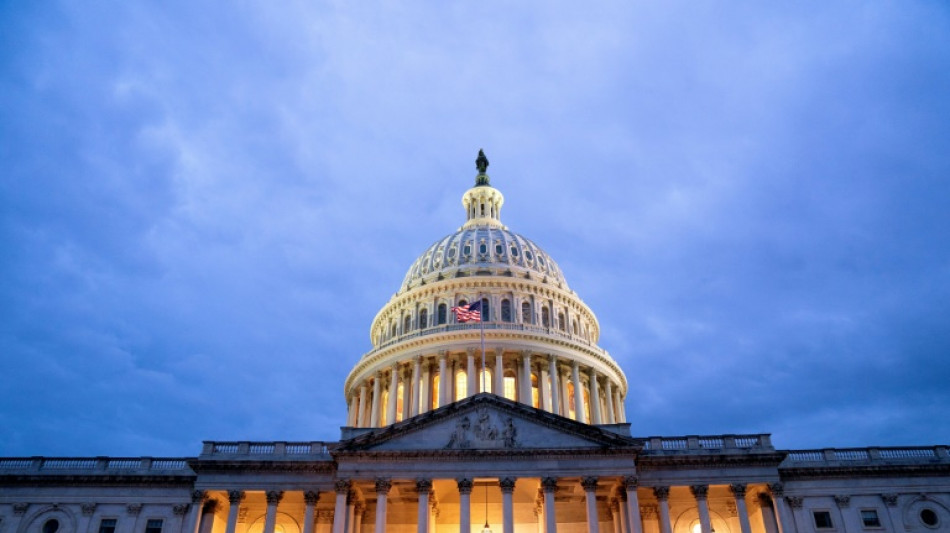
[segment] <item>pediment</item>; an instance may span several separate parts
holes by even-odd
[[[338,450],[347,451],[473,450],[580,449],[600,449],[610,447],[638,447],[637,441],[590,425],[581,423],[490,394],[483,393],[387,427],[375,429],[354,438],[342,441]]]

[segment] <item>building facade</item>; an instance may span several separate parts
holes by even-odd
[[[457,231],[435,242],[413,263],[397,293],[380,310],[369,329],[373,348],[359,359],[343,385],[348,408],[339,442],[205,442],[199,456],[174,458],[60,457],[0,458],[0,533],[470,533],[475,530],[503,533],[757,533],[950,531],[950,457],[947,446],[804,450],[777,450],[767,434],[657,437],[632,437],[623,404],[629,387],[622,369],[599,345],[599,326],[595,315],[569,287],[557,263],[535,243],[502,225],[503,194],[491,185],[484,154],[478,154],[476,184],[462,195],[465,221]],[[458,322],[451,309],[479,302],[482,321]]]

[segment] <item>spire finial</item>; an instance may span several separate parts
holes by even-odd
[[[475,162],[478,173],[476,180],[476,186],[489,185],[489,179],[486,172],[489,162],[482,149],[480,149]]]

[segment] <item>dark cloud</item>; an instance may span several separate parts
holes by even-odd
[[[653,5],[551,6],[545,3],[425,6],[207,5],[174,2],[156,6],[9,6],[0,10],[0,167],[0,275],[0,381],[4,455],[194,454],[202,439],[335,439],[344,420],[342,381],[369,344],[367,328],[419,252],[462,222],[458,198],[472,179],[474,153],[485,147],[493,181],[506,195],[505,222],[548,249],[601,320],[602,343],[623,366],[629,379],[628,412],[636,435],[772,431],[779,447],[927,444],[950,440],[942,408],[947,405],[950,260],[947,213],[950,117],[950,16],[941,4],[781,6]]]

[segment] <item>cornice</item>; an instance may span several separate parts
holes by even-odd
[[[193,475],[170,475],[136,474],[132,475],[58,474],[6,474],[0,476],[0,487],[39,486],[74,486],[117,487],[138,486],[161,487],[192,487],[197,477]]]
[[[595,448],[507,449],[485,450],[470,449],[462,450],[453,449],[447,450],[440,449],[424,450],[387,450],[383,451],[363,450],[342,450],[332,453],[337,460],[354,459],[373,462],[397,462],[416,461],[420,459],[456,460],[460,462],[467,461],[520,461],[526,458],[537,459],[562,459],[627,456],[632,460],[636,459],[639,448],[632,447],[599,447]]]
[[[727,453],[718,454],[700,453],[693,453],[677,455],[651,455],[647,452],[640,455],[638,461],[638,470],[643,471],[650,471],[666,469],[703,469],[720,468],[724,466],[734,467],[740,466],[778,468],[779,464],[785,459],[785,453],[781,452]]]
[[[219,473],[252,472],[256,473],[275,472],[332,473],[336,471],[336,464],[331,461],[314,461],[298,460],[276,461],[241,460],[217,460],[195,459],[189,461],[189,466],[197,473]]]
[[[903,465],[895,464],[873,465],[821,466],[807,466],[785,467],[778,469],[782,480],[800,480],[821,478],[832,479],[863,477],[906,476],[921,477],[939,477],[950,476],[950,464],[944,463],[937,464],[915,464]]]

